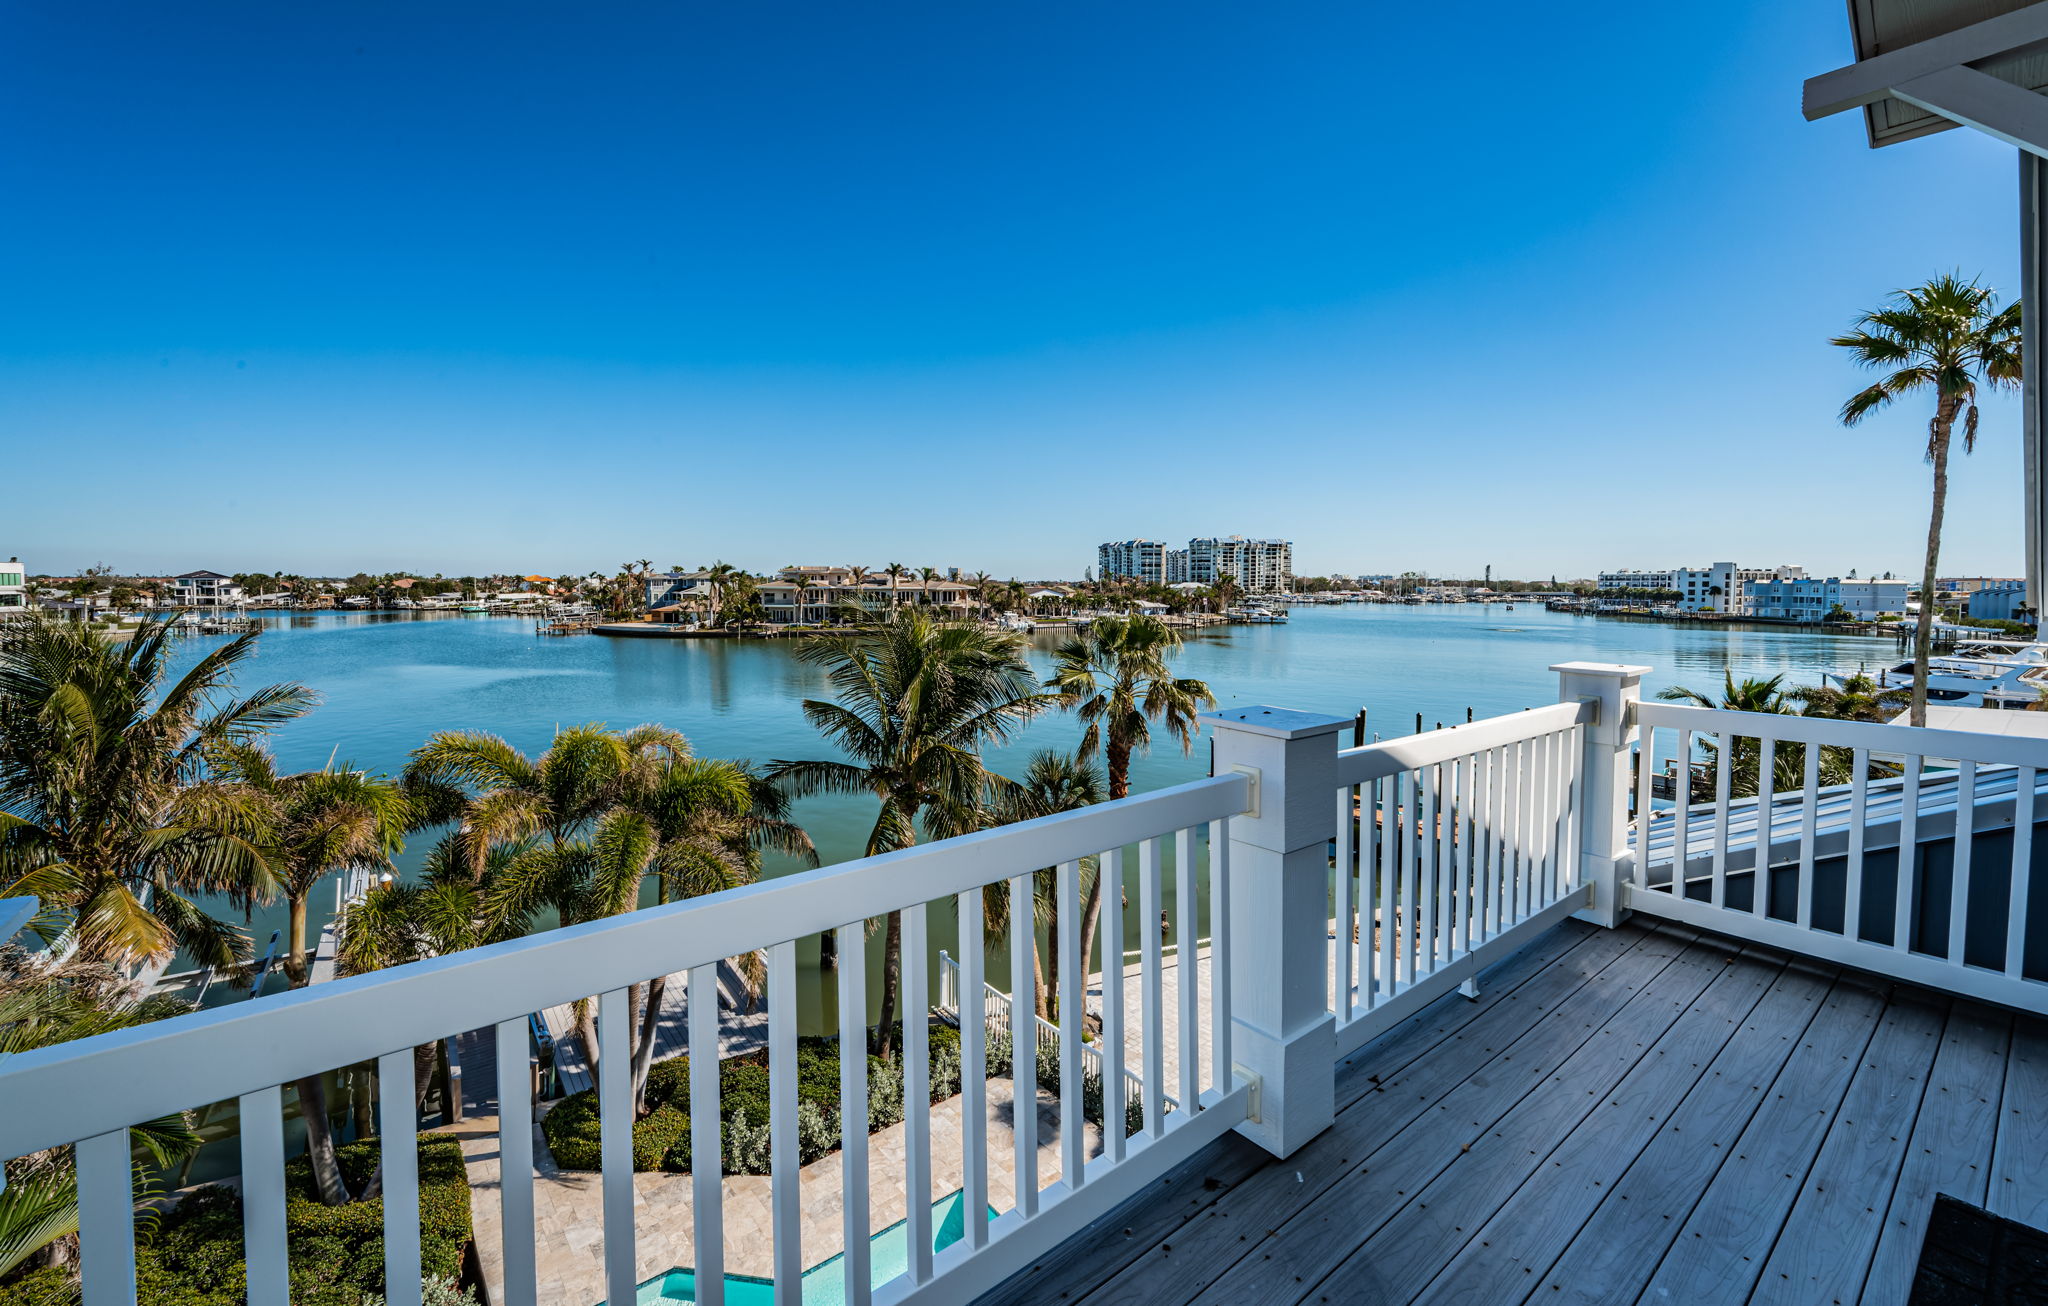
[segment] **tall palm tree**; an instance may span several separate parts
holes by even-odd
[[[1006,740],[1022,722],[1051,704],[1050,696],[1038,692],[1017,640],[972,624],[948,622],[911,609],[874,632],[807,644],[797,656],[826,668],[836,701],[804,700],[805,717],[847,760],[777,760],[766,774],[797,797],[820,793],[865,794],[879,799],[879,812],[865,844],[868,856],[911,846],[920,833],[941,839],[976,827],[988,774],[982,765],[981,748]],[[901,917],[892,911],[886,921],[878,1051],[891,1056],[901,967]]]
[[[1952,274],[1935,278],[1920,287],[1896,291],[1887,305],[1863,315],[1851,331],[1829,342],[1849,350],[1858,365],[1885,372],[1879,380],[1846,400],[1839,419],[1850,428],[1903,396],[1925,393],[1935,400],[1925,452],[1933,474],[1932,500],[1916,626],[1915,667],[1909,721],[1924,727],[1940,539],[1946,505],[1951,438],[1956,422],[1962,422],[1965,453],[1973,450],[1979,422],[1978,387],[2015,388],[2021,380],[2020,326],[2022,306],[2018,301],[1999,309],[1994,291]]]
[[[17,622],[0,651],[0,895],[33,894],[71,932],[83,957],[126,966],[163,960],[182,947],[201,965],[233,967],[249,954],[244,932],[205,913],[189,895],[215,892],[244,908],[271,895],[277,887],[260,842],[273,810],[267,797],[214,772],[207,759],[219,747],[256,742],[277,726],[310,710],[315,696],[297,684],[275,684],[232,698],[232,673],[255,649],[256,634],[243,635],[211,651],[179,678],[170,676],[169,625],[149,622],[124,646],[82,625],[31,618]]]
[[[663,764],[689,755],[688,744],[677,731],[651,724],[617,732],[591,723],[561,731],[539,758],[529,758],[499,737],[480,732],[441,732],[414,751],[406,773],[407,785],[423,808],[455,814],[462,853],[479,875],[492,848],[506,843],[527,845],[505,872],[493,910],[522,920],[545,907],[553,908],[566,926],[633,910],[654,848],[654,835],[628,805],[653,782]],[[578,1031],[595,1078],[597,1069],[594,1013],[585,1001],[578,1004]]]
[[[1054,675],[1046,682],[1065,706],[1076,710],[1085,728],[1078,754],[1085,761],[1101,751],[1106,759],[1108,796],[1112,802],[1129,796],[1132,753],[1150,748],[1152,723],[1159,722],[1187,753],[1191,751],[1198,713],[1216,701],[1205,681],[1174,677],[1169,661],[1182,642],[1178,632],[1154,617],[1138,615],[1096,618],[1086,630],[1070,637],[1057,649]],[[1083,919],[1084,973],[1091,973],[1103,887],[1099,879],[1089,893]]]
[[[807,833],[789,819],[788,795],[745,762],[678,757],[667,760],[648,786],[632,797],[629,808],[645,822],[654,842],[647,869],[654,883],[656,905],[713,893],[755,882],[759,877],[765,852],[778,852],[817,866],[815,847]],[[636,1109],[644,1109],[645,1086],[654,1051],[667,975],[649,980],[632,1061]],[[758,988],[759,976],[750,972],[748,978]]]
[[[116,968],[73,956],[61,959],[13,946],[0,947],[0,1064],[11,1054],[60,1044],[177,1015],[189,1009],[186,1003],[162,996],[143,996]],[[61,1249],[79,1228],[77,1178],[73,1150],[66,1146],[7,1161],[0,1196],[0,1279],[26,1267],[57,1263]],[[195,1152],[201,1142],[184,1111],[131,1127],[130,1140],[162,1170]],[[134,1198],[139,1202],[160,1195],[137,1167]]]
[[[234,744],[216,751],[214,761],[217,771],[272,801],[273,821],[259,838],[279,895],[286,900],[288,917],[285,968],[295,988],[307,983],[307,906],[313,892],[329,874],[358,869],[388,871],[414,821],[415,809],[398,780],[331,763],[319,770],[280,775],[270,752],[254,744]]]
[[[884,574],[888,577],[890,593],[889,600],[892,611],[897,607],[900,601],[899,591],[902,579],[909,569],[903,564],[892,561],[883,568]]]
[[[996,787],[989,804],[993,824],[1007,824],[1073,811],[1102,802],[1107,788],[1100,770],[1084,756],[1045,749],[1034,754],[1021,781]],[[1053,872],[1049,867],[1035,876],[1034,918],[1043,924],[1047,935],[1046,947],[1034,965],[1036,1013],[1042,1018],[1055,1020],[1058,989],[1059,926]],[[1093,894],[1098,862],[1093,857],[1083,860],[1081,893]],[[999,937],[1008,934],[1009,914],[1004,912],[995,932]]]
[[[719,624],[724,607],[727,592],[741,571],[735,565],[720,560],[705,569],[705,583],[709,590],[711,607],[710,617],[714,625]]]

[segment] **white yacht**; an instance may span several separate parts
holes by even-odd
[[[1927,682],[1927,701],[1951,706],[2023,709],[2037,702],[2048,687],[2048,644],[2011,640],[1988,640],[1959,644],[1953,651],[1930,658]],[[1915,664],[1909,658],[1879,675],[1881,688],[1911,687]]]

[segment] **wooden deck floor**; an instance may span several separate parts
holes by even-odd
[[[982,1300],[989,1303],[1472,1303],[1905,1303],[1935,1192],[1943,1192],[2038,1228],[2048,1224],[2048,1024],[1668,926],[1601,930],[1569,921],[1487,973],[1477,1002],[1450,996],[1349,1058],[1339,1073],[1337,1124],[1290,1159],[1278,1162],[1234,1136],[1208,1150],[1073,1244]]]

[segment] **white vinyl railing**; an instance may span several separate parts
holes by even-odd
[[[1471,976],[1494,956],[1584,905],[1588,894],[1578,875],[1576,808],[1580,800],[1584,705],[1563,703],[1339,752],[1333,868],[1334,1000],[1340,1049],[1355,1048]]]
[[[1013,1207],[988,1221],[989,1161],[983,968],[984,893],[1009,887],[1014,931],[1031,931],[1035,872],[1053,866],[1059,919],[1079,923],[1079,862],[1098,855],[1113,869],[1124,845],[1206,837],[1221,850],[1228,821],[1248,805],[1245,778],[1225,775],[1134,798],[795,875],[705,897],[6,1058],[0,1074],[0,1158],[76,1143],[86,1306],[123,1306],[136,1300],[130,1126],[176,1111],[239,1097],[248,1289],[250,1306],[287,1304],[282,1086],[341,1066],[375,1060],[381,1084],[386,1295],[392,1306],[419,1306],[421,1293],[413,1047],[478,1027],[497,1027],[497,1082],[508,1091],[528,1081],[528,1013],[595,994],[598,1007],[604,1272],[608,1302],[633,1302],[637,1283],[632,1140],[630,988],[660,974],[687,974],[690,1046],[719,1047],[718,962],[760,948],[768,955],[772,1262],[778,1302],[800,1301],[805,1260],[798,1169],[796,940],[836,929],[841,950],[839,1029],[842,1046],[866,1040],[865,921],[901,911],[904,956],[926,956],[930,904],[956,912],[961,938],[964,1237],[934,1255],[925,969],[902,967],[908,1271],[877,1290],[871,1287],[866,1057],[844,1056],[841,1090],[845,1302],[948,1302],[969,1299],[1039,1257],[1245,1118],[1249,1091],[1231,1075],[1229,990],[1210,991],[1211,1085],[1168,1116],[1154,1075],[1148,1078],[1143,1132],[1127,1140],[1121,1120],[1105,1120],[1100,1155],[1089,1156],[1083,1120],[1080,1003],[1064,1006],[1060,1023],[1060,1179],[1040,1183],[1035,1119],[1025,1115],[1015,1130]],[[690,1059],[696,1296],[701,1303],[723,1301],[724,1207],[717,1058]],[[532,1134],[527,1113],[508,1102],[500,1135],[506,1306],[537,1306]],[[1059,932],[1063,991],[1081,992],[1079,925]],[[1147,1066],[1158,1062],[1163,1031],[1154,1002],[1137,1032]],[[1114,1076],[1124,1069],[1121,1005],[1112,1004],[1105,1052]],[[1209,865],[1211,910],[1228,903],[1228,857],[1218,854]],[[1033,1059],[1013,1056],[1016,1101],[1037,1102]],[[1105,907],[1103,956],[1121,954],[1121,914]],[[1157,898],[1158,860],[1141,857],[1141,890]],[[1196,895],[1183,895],[1181,929],[1193,936]],[[1029,986],[1029,950],[1020,948],[1012,982]],[[1160,969],[1151,956],[1139,981],[1156,992]]]
[[[1665,703],[1642,703],[1628,907],[2006,1006],[2048,1013],[2048,949],[2029,937],[2033,842],[2048,741],[2016,735],[1927,729],[1789,715],[1732,712]],[[1665,760],[1678,778],[1666,804],[1654,798],[1652,780]]]

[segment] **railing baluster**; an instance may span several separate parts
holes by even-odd
[[[1532,749],[1527,741],[1517,741],[1514,745],[1512,811],[1513,881],[1512,885],[1513,919],[1516,924],[1530,914],[1529,887],[1530,878],[1529,863],[1533,851],[1529,834],[1532,807],[1531,794]]]
[[[137,1306],[134,1242],[133,1170],[128,1129],[122,1128],[79,1141],[75,1146],[80,1238],[82,1296],[84,1306]],[[414,1275],[414,1299],[417,1304],[419,1285]],[[404,1053],[410,1073],[410,1051]]]
[[[1775,781],[1775,739],[1758,737],[1758,795],[1756,808],[1757,834],[1755,841],[1755,868],[1753,872],[1753,894],[1752,913],[1759,918],[1767,916],[1769,911],[1771,850],[1774,830],[1773,812]]]
[[[842,965],[838,972],[838,1019],[841,1077],[841,1137],[844,1293],[847,1303],[867,1303],[871,1292],[869,1198],[867,1048],[865,965]],[[864,921],[838,927],[836,933],[838,956],[864,963]]]
[[[239,1099],[239,1128],[241,1140],[241,1190],[245,1247],[247,1298],[250,1306],[289,1306],[289,1281],[284,1174],[285,1159],[281,1090],[276,1086],[242,1094]]]
[[[2036,795],[2037,769],[2030,766],[2016,768],[2015,780],[2013,848],[2010,871],[2010,889],[2004,968],[2010,978],[2017,980],[2024,977],[2025,935],[2028,916],[2032,858],[2031,847]]]
[[[414,1050],[410,1047],[381,1055],[378,1060],[378,1122],[383,1179],[384,1268],[387,1306],[421,1306],[422,1296],[417,1158]]]
[[[1725,728],[1716,737],[1715,810],[1712,855],[1712,905],[1717,908],[1726,906],[1727,856],[1729,837],[1731,793],[1731,770],[1730,755],[1736,746],[1736,737]]]
[[[1437,768],[1427,765],[1417,772],[1421,811],[1417,837],[1418,861],[1418,920],[1416,969],[1418,976],[1425,976],[1436,968],[1436,930],[1438,884],[1436,874],[1438,839],[1436,820],[1436,796]]]
[[[1025,874],[1010,880],[1010,935],[1012,1034],[1012,1122],[1015,1209],[1026,1219],[1036,1214],[1038,1208],[1037,1139],[1037,1022],[1035,1018],[1034,977],[1036,874]],[[1020,1029],[1029,1029],[1030,1038],[1020,1037]]]
[[[1142,1072],[1144,1083],[1144,1125],[1147,1136],[1158,1138],[1164,1131],[1164,1085],[1161,908],[1161,859],[1163,840],[1155,837],[1143,840],[1140,845],[1141,1028]]]
[[[1201,1096],[1200,1071],[1200,1021],[1198,949],[1199,920],[1194,829],[1190,827],[1176,831],[1175,861],[1176,869],[1176,896],[1175,925],[1178,954],[1179,998],[1178,1032],[1180,1059],[1181,1110],[1185,1118],[1198,1110]]]
[[[1956,809],[1954,829],[1947,958],[1952,965],[1965,965],[1966,933],[1974,828],[1977,762],[1961,758],[1956,781]]]
[[[1355,787],[1343,784],[1337,789],[1336,842],[1333,895],[1334,899],[1335,975],[1333,1008],[1340,1023],[1352,1018],[1354,1012],[1353,979],[1354,957],[1352,927],[1353,898],[1352,869]]]
[[[1639,888],[1647,890],[1649,883],[1649,866],[1652,858],[1651,839],[1653,804],[1652,784],[1654,767],[1654,744],[1656,728],[1653,724],[1641,727],[1636,762],[1636,853],[1633,883]]]
[[[1101,1033],[1106,1059],[1103,1084],[1105,1149],[1112,1162],[1122,1162],[1127,1150],[1124,1104],[1127,1100],[1124,1019],[1124,956],[1122,848],[1114,848],[1103,853],[1099,919],[1102,988]]]
[[[987,1078],[984,967],[984,891],[976,887],[958,894],[957,903],[961,971],[962,1103],[963,1184],[965,1209],[969,1214],[965,1238],[971,1248],[978,1249],[988,1242],[987,1221],[979,1218],[986,1209],[988,1181],[986,1083]],[[1012,1036],[1012,1057],[1016,1056],[1018,1039]]]
[[[1375,976],[1374,947],[1379,857],[1378,816],[1380,810],[1382,781],[1374,780],[1361,785],[1358,790],[1358,828],[1356,937],[1348,942],[1356,958],[1355,973],[1356,993],[1355,1010],[1371,1009],[1380,999]]]
[[[768,949],[767,970],[772,1257],[774,1298],[777,1304],[801,1302],[803,1289],[801,1162],[798,1142],[797,1039],[799,999],[794,941],[774,944]],[[619,1301],[633,1301],[631,1286]],[[979,993],[978,970],[972,984]]]
[[[634,1208],[632,1057],[633,1027],[629,989],[613,989],[599,996],[597,1066],[601,1132],[600,1143],[603,1239],[607,1302],[633,1301],[637,1283]]]
[[[720,1096],[721,1033],[716,963],[693,966],[688,972],[687,1005],[691,1131],[692,1210],[696,1299],[701,1303],[723,1306],[722,1135]],[[858,947],[851,957],[841,954],[842,967],[864,968],[864,955]]]
[[[1869,749],[1862,747],[1852,749],[1851,765],[1852,769],[1848,843],[1844,900],[1844,937],[1851,942],[1860,940],[1863,883],[1866,853],[1866,826],[1868,810],[1868,775],[1870,764]]]
[[[917,1285],[931,1280],[933,1267],[932,1184],[930,1117],[928,973],[926,967],[928,936],[928,908],[923,902],[905,908],[900,912],[902,1012],[905,1095],[905,1135],[906,1235],[909,1246],[910,1277]]]
[[[1080,926],[1079,862],[1066,860],[1056,867],[1054,917],[1057,933],[1057,1006],[1055,1012],[1059,1030],[1061,1153],[1061,1178],[1069,1189],[1082,1188],[1085,1177],[1085,1125],[1082,1090],[1082,1012],[1085,1006],[1085,981],[1081,971],[1082,940]]]
[[[1900,796],[1899,836],[1894,907],[1894,948],[1900,951],[1910,951],[1912,942],[1911,928],[1918,849],[1917,831],[1920,787],[1924,763],[1923,756],[1911,755],[1905,758]]]
[[[1399,810],[1401,773],[1397,772],[1384,778],[1382,785],[1378,838],[1380,846],[1379,873],[1379,908],[1374,930],[1370,932],[1376,957],[1379,978],[1378,1001],[1384,1001],[1393,995],[1395,984],[1395,900],[1399,866]]]
[[[1416,977],[1416,950],[1419,942],[1417,924],[1418,891],[1417,872],[1417,831],[1421,781],[1420,771],[1404,771],[1397,776],[1404,784],[1407,799],[1400,809],[1400,874],[1398,916],[1399,925],[1397,954],[1399,982],[1404,989],[1413,983]]]
[[[1560,836],[1559,799],[1561,773],[1557,732],[1551,732],[1539,737],[1537,744],[1541,765],[1539,776],[1541,791],[1538,804],[1536,825],[1539,853],[1535,892],[1536,907],[1546,907],[1554,900]]]
[[[1483,942],[1496,936],[1503,924],[1501,897],[1503,885],[1504,845],[1500,831],[1504,785],[1504,749],[1489,749],[1483,755],[1485,775],[1482,793],[1484,808],[1483,840],[1476,852],[1481,868],[1481,882],[1484,912]]]
[[[1586,727],[1576,724],[1566,734],[1567,763],[1570,780],[1566,813],[1568,833],[1566,861],[1560,883],[1560,890],[1565,891],[1576,887],[1582,879],[1583,850],[1583,829],[1581,814],[1587,806],[1584,800],[1586,782],[1584,772]]]
[[[1456,934],[1456,901],[1453,857],[1454,831],[1456,816],[1456,764],[1454,760],[1434,768],[1438,787],[1436,816],[1432,831],[1436,860],[1437,916],[1433,969],[1448,963],[1455,956]]]
[[[1230,1092],[1234,1084],[1231,1057],[1230,1023],[1231,1015],[1229,936],[1229,883],[1228,820],[1216,820],[1209,824],[1209,865],[1211,1012],[1212,1081],[1218,1093]]]
[[[1687,865],[1689,858],[1691,802],[1691,757],[1694,733],[1688,729],[1679,729],[1677,733],[1677,751],[1675,775],[1674,858],[1671,891],[1673,897],[1683,899]]]
[[[1453,890],[1455,897],[1452,956],[1470,951],[1473,945],[1473,881],[1471,871],[1473,757],[1465,754],[1452,761],[1452,787],[1454,791],[1453,818],[1450,828]]]
[[[1810,928],[1814,891],[1815,857],[1819,779],[1820,745],[1810,742],[1806,745],[1802,786],[1799,879],[1796,904],[1796,921],[1800,928]]]
[[[503,1289],[505,1306],[537,1306],[537,1283],[533,1149],[533,1068],[529,1037],[529,1017],[517,1017],[498,1023],[495,1030],[500,1146],[500,1233],[503,1250]]]

